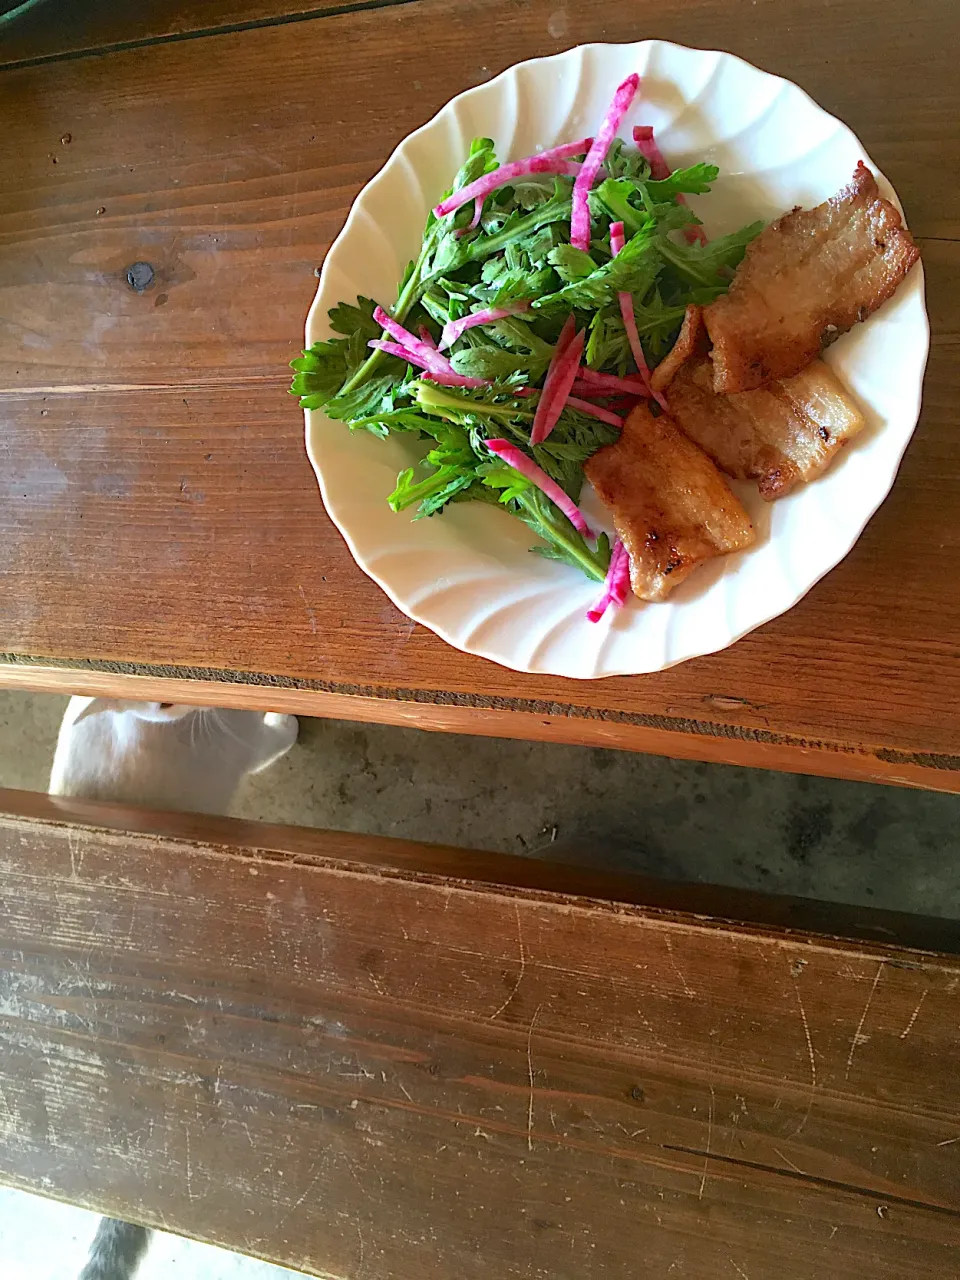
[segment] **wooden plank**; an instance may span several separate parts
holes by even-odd
[[[237,819],[126,807],[121,804],[0,788],[0,813],[33,823],[64,824],[116,832],[147,832],[154,837],[257,849],[262,856],[294,857],[307,863],[319,856],[345,864],[501,887],[539,891],[643,907],[648,911],[700,917],[719,923],[761,925],[782,935],[800,932],[835,941],[859,941],[960,957],[960,920],[944,917],[933,918],[870,907],[764,893],[710,884],[668,881],[638,874],[596,870],[590,863],[589,848],[576,850],[583,862],[563,861],[563,847],[556,848],[557,862],[538,857],[509,855],[395,838],[377,838],[345,831],[327,831]]]
[[[394,857],[391,842],[325,833],[265,833],[201,819],[124,817],[140,836],[97,827],[96,806],[86,806],[84,828],[53,800],[45,822],[19,815],[9,794],[0,824],[0,1087],[0,1177],[7,1182],[228,1245],[327,1277],[576,1277],[643,1273],[767,1280],[937,1278],[950,1274],[960,1237],[956,1140],[960,1110],[954,1079],[960,964],[941,955],[783,933],[591,899],[463,879],[452,852],[429,849]],[[486,857],[465,854],[468,876]]]
[[[371,8],[407,0],[283,0],[139,0],[136,5],[119,6],[112,0],[84,0],[83,5],[62,4],[54,17],[46,0],[2,30],[0,46],[0,67],[80,56],[114,48],[176,40],[231,29],[307,21],[330,12]]]
[[[553,23],[549,6],[421,1],[375,14],[355,13],[2,73],[0,107],[10,124],[0,142],[10,180],[1,194],[0,381],[6,419],[0,647],[9,654],[95,664],[70,677],[79,688],[113,670],[141,675],[160,698],[163,675],[214,679],[229,702],[237,673],[269,703],[275,686],[303,692],[297,709],[447,725],[459,715],[492,731],[550,736],[857,776],[957,786],[957,603],[945,591],[957,574],[958,408],[959,248],[960,196],[944,177],[960,152],[947,34],[960,12],[923,0],[913,10],[909,42],[894,7],[857,2],[830,10],[836,48],[857,34],[859,54],[839,75],[799,3],[748,5],[709,0],[678,8],[657,0],[645,13],[655,33],[695,43],[722,44],[794,79],[853,125],[902,192],[914,227],[923,233],[935,340],[922,422],[894,490],[852,555],[794,611],[726,652],[650,678],[583,684],[514,675],[454,652],[408,622],[358,573],[323,516],[301,450],[299,417],[283,391],[283,369],[315,285],[312,274],[354,194],[400,138],[454,93],[514,60],[586,39],[629,39],[638,35],[633,9],[587,2]],[[140,259],[154,263],[158,281],[141,296],[126,286],[125,268]],[[895,102],[877,69],[893,50],[904,94]],[[316,93],[333,73],[356,88],[347,96]],[[398,63],[396,54],[430,42],[431,59]],[[44,113],[24,112],[20,104],[43,96]]]

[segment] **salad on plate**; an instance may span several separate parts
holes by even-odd
[[[405,272],[392,308],[362,297],[329,311],[332,339],[314,344],[295,360],[292,390],[303,407],[379,437],[401,432],[420,445],[421,461],[404,469],[386,500],[395,512],[413,509],[416,519],[440,516],[449,503],[488,502],[524,522],[538,538],[531,551],[575,567],[603,586],[587,617],[594,622],[635,596],[662,600],[701,562],[751,544],[753,525],[726,478],[757,480],[762,496],[772,500],[819,473],[865,422],[859,408],[818,355],[822,346],[866,316],[893,292],[918,256],[911,237],[862,164],[851,185],[820,206],[709,241],[685,197],[707,195],[719,172],[707,162],[671,171],[649,126],[635,127],[631,146],[617,135],[641,85],[633,74],[619,86],[597,133],[500,165],[490,138],[475,139],[453,185],[428,216],[419,254]],[[584,481],[590,481],[610,513],[615,535],[591,528],[579,505]]]

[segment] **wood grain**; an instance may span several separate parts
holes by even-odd
[[[114,0],[94,0],[56,5],[56,0],[46,0],[2,30],[0,46],[0,67],[98,54],[107,49],[199,37],[223,30],[308,21],[324,14],[378,7],[407,0],[298,0],[140,0],[134,5],[118,6]]]
[[[325,1277],[567,1277],[643,1274],[760,1280],[941,1279],[950,1273],[960,1236],[956,1142],[960,1121],[954,1075],[960,966],[942,955],[779,932],[580,897],[493,885],[457,876],[454,851],[424,850],[423,873],[409,844],[399,866],[390,841],[301,832],[290,838],[216,820],[204,840],[204,819],[142,819],[138,836],[98,827],[95,811],[27,818],[8,793],[0,826],[0,1090],[0,1177],[7,1182],[205,1238]]]
[[[947,177],[960,164],[960,132],[949,49],[960,11],[924,0],[912,8],[908,33],[894,6],[828,5],[828,28],[797,3],[648,5],[642,32],[631,7],[587,2],[556,16],[548,4],[415,3],[0,72],[5,187],[0,196],[0,397],[5,423],[0,491],[0,649],[75,667],[75,689],[114,672],[141,674],[161,699],[164,677],[213,681],[222,694],[197,683],[197,696],[231,702],[237,677],[268,706],[279,686],[298,710],[443,725],[458,717],[491,731],[546,736],[954,788],[960,785],[960,676],[956,582],[960,547],[953,515],[960,495],[960,377],[955,360],[960,310],[960,194]],[[647,32],[693,43],[723,45],[795,80],[850,123],[897,186],[923,244],[934,338],[923,417],[894,489],[850,557],[790,613],[725,652],[652,677],[587,684],[515,675],[455,652],[405,620],[356,568],[321,511],[284,370],[315,284],[312,274],[357,191],[399,140],[453,94],[517,59],[585,40],[634,38]],[[137,259],[153,263],[157,283],[139,296],[126,285],[126,268]],[[884,63],[897,59],[899,94],[889,95]],[[348,95],[317,92],[334,75],[353,90]],[[23,681],[35,666],[0,671],[0,680]]]

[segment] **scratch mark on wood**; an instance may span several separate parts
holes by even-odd
[[[676,960],[673,952],[672,941],[668,933],[664,937],[670,963],[681,983],[686,996],[691,999],[695,998],[695,994],[688,984]]]
[[[900,1034],[900,1039],[905,1039],[911,1032],[917,1019],[920,1009],[928,993],[926,988],[922,993],[920,999],[909,1020],[905,1028]]]
[[[797,1001],[802,1023],[807,1048],[811,1075],[811,1089],[806,1110],[793,1136],[797,1136],[801,1133],[809,1118],[817,1090],[817,1076],[815,1056],[808,1020],[799,990],[799,980],[797,975],[791,970],[793,977],[793,987]]]
[[[954,1144],[955,1143],[960,1142],[960,1136],[956,1137],[939,1142],[936,1145],[938,1148]]]
[[[405,1097],[412,1103],[414,1102],[413,1098],[403,1083],[398,1079],[396,1083],[398,1087]]]
[[[532,1039],[535,1025],[542,1008],[542,1003],[537,1006],[530,1023],[527,1040],[527,1059],[529,1086],[529,1093],[527,1123],[527,1138],[528,1150],[532,1152],[533,1148],[533,1141],[532,1137],[534,1113],[534,1104],[535,1082],[532,1061]]]
[[[378,978],[372,970],[368,970],[368,976],[375,989],[382,998],[386,998],[386,994]]]
[[[298,1210],[312,1190],[324,1171],[325,1166],[323,1161],[318,1161],[311,1168],[307,1184],[304,1190],[283,1216],[278,1224],[278,1229]]]
[[[361,1280],[361,1274],[363,1269],[365,1248],[363,1236],[359,1221],[355,1220],[355,1228],[357,1232],[359,1249],[359,1256],[356,1268],[356,1280]]]
[[[850,1051],[847,1061],[844,1079],[848,1080],[852,1067],[853,1060],[857,1048],[861,1042],[861,1033],[884,968],[885,962],[880,960],[875,977],[856,1031],[851,1042]]]
[[[796,1172],[804,1176],[808,1176],[804,1172],[781,1151],[777,1147],[772,1147],[773,1151],[780,1157],[783,1162]]]
[[[71,881],[78,881],[84,857],[84,836],[77,830],[67,827],[67,839],[71,863]]]
[[[192,1166],[189,1127],[184,1130],[185,1138],[185,1145],[186,1159],[185,1163],[186,1183],[186,1187],[189,1200],[192,1204],[195,1198],[192,1185],[193,1170]]]
[[[710,1155],[714,1119],[715,1097],[715,1089],[711,1084],[710,1089],[710,1099],[708,1119],[708,1130],[703,1170],[699,1187],[698,1200],[702,1201],[706,1181]]]
[[[302,585],[298,585],[298,590],[304,605],[310,623],[312,634],[317,635],[317,619],[314,611],[309,605]]]
[[[513,988],[499,1008],[490,1016],[489,1020],[494,1020],[502,1014],[510,1004],[516,995],[524,977],[526,962],[519,907],[518,903],[514,902],[514,907],[516,918],[520,966],[517,978]]]
[[[731,1258],[730,1259],[731,1265],[733,1266],[742,1280],[749,1280],[749,1277],[745,1271]]]

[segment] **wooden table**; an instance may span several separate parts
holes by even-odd
[[[623,0],[420,0],[301,5],[291,0],[148,0],[126,7],[104,0],[49,1],[0,35],[0,154],[0,387],[4,424],[0,476],[0,685],[262,707],[480,733],[585,743],[954,790],[960,788],[960,533],[960,375],[957,357],[960,286],[960,97],[952,58],[960,40],[960,5],[918,0],[908,6],[867,0],[689,0],[651,0],[640,8]],[[404,618],[356,567],[324,512],[302,447],[302,417],[285,387],[320,263],[352,200],[399,140],[456,93],[518,60],[589,40],[628,41],[646,35],[729,49],[794,80],[851,125],[899,190],[925,258],[933,339],[922,419],[893,491],[850,556],[791,612],[721,653],[654,676],[584,683],[516,674],[456,651]],[[139,293],[127,279],[134,263],[148,263],[153,281]]]

